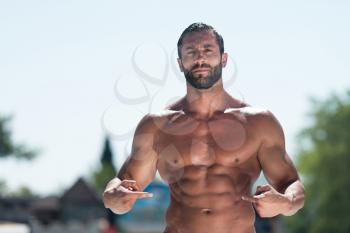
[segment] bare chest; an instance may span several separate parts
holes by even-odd
[[[228,114],[224,114],[219,117],[208,120],[197,120],[183,116],[171,120],[162,128],[157,141],[157,148],[159,156],[158,166],[162,170],[175,171],[184,167],[199,166],[209,167],[215,165],[230,166],[239,166],[247,161],[256,153],[258,146],[258,141],[247,120],[243,118],[238,118]]]

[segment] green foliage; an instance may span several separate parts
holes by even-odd
[[[91,180],[92,185],[93,185],[99,194],[102,194],[109,180],[116,176],[116,170],[113,164],[113,155],[110,143],[108,138],[106,137],[105,139],[104,146],[101,157],[100,162],[100,164],[98,168],[92,175]]]
[[[39,197],[39,195],[33,192],[29,187],[25,186],[21,186],[16,190],[9,190],[9,189],[5,181],[4,180],[0,180],[0,196],[15,197],[32,198]]]
[[[37,194],[32,191],[29,187],[25,186],[20,186],[18,189],[10,194],[11,196],[20,197],[40,197]]]
[[[38,154],[38,150],[28,149],[25,145],[19,144],[14,144],[11,131],[9,128],[9,124],[11,120],[11,117],[4,117],[0,115],[0,158],[13,158],[26,160],[30,160],[34,158]],[[31,196],[30,197],[36,196],[30,190],[30,189],[26,187],[22,187],[18,190],[14,192],[10,192],[6,184],[5,180],[0,180],[0,195],[9,195],[25,197]]]
[[[5,181],[4,180],[0,180],[0,197],[5,194],[8,189],[8,188]]]
[[[91,180],[93,185],[99,194],[102,194],[109,180],[116,176],[116,172],[114,166],[113,166],[109,163],[105,162],[101,162],[101,166],[93,173],[92,178]]]
[[[302,131],[299,138],[300,142],[300,150],[298,163],[297,165],[304,179],[306,190],[306,200],[304,208],[294,216],[287,219],[287,222],[292,232],[299,233],[329,233],[333,232],[340,233],[346,233],[350,232],[350,191],[349,193],[350,182],[350,90],[343,96],[338,96],[334,95],[323,101],[313,101],[313,109],[310,115],[313,121],[311,125]]]
[[[8,125],[11,118],[9,117],[1,117],[0,115],[0,158],[3,157],[14,157],[18,159],[25,159],[29,160],[34,158],[38,152],[31,149],[28,149],[25,145],[19,144],[14,144],[12,137],[12,135]]]

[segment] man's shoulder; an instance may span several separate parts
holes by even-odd
[[[275,117],[273,113],[268,109],[264,108],[261,108],[249,106],[242,109],[242,112],[247,115],[256,117],[257,118],[263,120],[273,120]]]
[[[230,113],[237,116],[238,118],[243,119],[247,122],[248,122],[255,127],[262,128],[267,131],[267,128],[277,128],[281,127],[277,119],[273,113],[269,110],[265,108],[261,108],[250,106],[243,106],[245,107],[237,108],[231,108],[226,110],[225,113]]]
[[[244,114],[244,115],[255,129],[255,132],[259,132],[265,139],[265,137],[272,138],[278,138],[283,137],[283,130],[281,125],[274,114],[269,110],[265,108],[260,108],[249,106],[241,109],[240,112]]]
[[[251,116],[258,121],[264,124],[270,125],[272,126],[278,124],[279,124],[277,119],[273,113],[269,109],[263,108],[251,107],[247,107],[242,111],[246,114]]]
[[[156,112],[152,112],[145,115],[143,119],[146,123],[155,125],[159,128],[161,128],[167,123],[175,117],[177,117],[184,114],[183,107],[184,97],[182,97],[164,108]]]
[[[273,113],[269,110],[265,108],[259,108],[250,106],[246,106],[238,109],[234,109],[230,110],[235,116],[235,118],[239,119],[244,122],[247,128],[246,128],[249,132],[254,134],[255,138],[259,138],[259,140],[272,144],[276,142],[282,143],[284,139],[284,135],[282,127],[277,119]]]
[[[157,112],[155,112],[149,113],[143,116],[143,117],[140,122],[138,127],[146,128],[155,130],[163,128],[164,125],[170,120],[174,117],[179,115],[184,113],[182,112],[184,111],[178,110],[165,109]]]

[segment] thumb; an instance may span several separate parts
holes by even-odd
[[[261,193],[263,194],[255,195],[253,197],[258,200],[262,199],[266,197],[266,194],[265,193]]]
[[[132,191],[135,190],[139,190],[139,189],[137,185],[135,180],[123,180],[121,184],[124,187]]]
[[[258,199],[253,196],[244,195],[240,198],[244,201],[246,201],[252,203],[257,203]]]
[[[255,194],[255,195],[259,195],[260,194],[271,190],[271,189],[270,185],[260,185],[262,186],[257,186],[257,188]]]

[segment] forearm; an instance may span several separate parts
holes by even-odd
[[[287,212],[281,214],[288,216],[295,214],[298,210],[302,208],[304,204],[304,196],[305,192],[304,187],[300,180],[297,180],[287,187],[284,193],[284,194],[289,200],[289,208]]]

